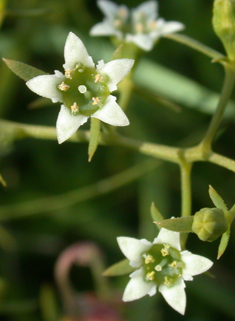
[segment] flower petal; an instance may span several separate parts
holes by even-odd
[[[113,60],[105,64],[104,64],[102,60],[97,64],[97,69],[101,74],[105,74],[109,77],[108,86],[108,87],[110,91],[111,92],[117,89],[117,83],[118,83],[128,74],[134,63],[133,59],[122,58],[124,59],[119,59]]]
[[[126,39],[124,39],[128,42],[132,42],[135,43],[138,47],[146,51],[150,51],[153,47],[156,39],[154,38],[156,37],[151,37],[150,34],[126,34]]]
[[[58,116],[56,124],[57,134],[58,143],[60,144],[62,143],[69,138],[76,132],[78,128],[86,122],[88,118],[87,116],[79,115],[73,115],[71,114],[69,109],[63,105],[62,105]]]
[[[96,111],[91,117],[94,117],[99,119],[104,122],[114,126],[125,126],[129,125],[129,121],[127,117],[121,108],[116,102],[116,97],[115,97],[111,95],[106,99],[105,104],[102,108]]]
[[[185,25],[183,23],[175,21],[169,21],[171,22],[166,22],[162,28],[160,32],[161,32],[161,35],[164,35],[172,33],[177,32],[184,29],[185,27]]]
[[[184,315],[186,306],[186,298],[185,289],[184,291],[185,285],[183,279],[179,279],[175,284],[169,287],[169,286],[163,284],[159,286],[159,292],[161,292],[164,298],[169,305],[178,312]]]
[[[105,21],[96,24],[91,28],[90,33],[91,36],[106,36],[115,35],[120,38],[121,36],[121,32],[115,29],[111,23],[107,20],[103,20]]]
[[[163,244],[165,243],[170,245],[174,248],[180,251],[181,250],[180,243],[180,233],[167,230],[163,228],[161,228],[161,229],[157,237],[157,238],[154,239],[153,244]]]
[[[119,246],[124,255],[127,257],[133,267],[139,267],[141,264],[143,260],[142,255],[142,253],[150,249],[152,245],[151,243],[146,240],[142,241],[134,238],[128,237],[118,237],[117,240]],[[148,243],[144,242],[147,241]]]
[[[64,51],[65,63],[63,66],[65,70],[71,70],[75,68],[76,64],[80,63],[84,65],[86,67],[94,67],[94,64],[92,59],[88,54],[86,49],[83,43],[74,33],[70,32],[66,40]]]
[[[155,294],[156,292],[157,285],[155,283],[151,282],[145,282],[144,279],[144,275],[143,271],[144,270],[140,269],[137,271],[142,271],[141,273],[137,273],[133,275],[131,279],[127,285],[123,295],[123,301],[126,302],[135,300],[139,299],[148,294],[151,296]]]
[[[181,256],[182,260],[185,264],[185,268],[183,270],[183,278],[186,279],[187,279],[188,276],[192,276],[197,275],[203,273],[209,269],[210,269],[213,264],[213,262],[207,258],[199,255],[192,254],[191,252],[187,251],[183,251],[182,253],[181,251]]]
[[[139,5],[139,6],[132,10],[133,18],[138,17],[138,16],[143,14],[144,13],[147,17],[147,19],[156,19],[157,15],[158,5],[156,1],[148,1]]]
[[[100,9],[104,14],[106,16],[110,19],[114,19],[115,16],[119,9],[119,5],[116,4],[116,3],[106,0],[99,0],[97,4]]]
[[[59,77],[57,73],[56,75],[41,75],[33,78],[26,82],[26,84],[30,90],[31,90],[40,96],[51,99],[54,103],[57,102],[62,102],[62,95],[59,90],[57,86],[64,80],[64,75],[63,77]]]

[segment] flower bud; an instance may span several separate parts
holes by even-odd
[[[233,61],[235,61],[235,0],[215,0],[214,2],[213,13],[213,27],[216,34],[219,37],[223,44],[227,53],[228,58]]]
[[[194,220],[192,226],[192,231],[197,234],[200,240],[212,242],[220,236],[228,229],[224,213],[222,209],[216,208],[204,208],[194,214]]]

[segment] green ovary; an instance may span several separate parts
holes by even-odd
[[[110,94],[107,84],[107,76],[105,77],[98,74],[95,68],[90,68],[84,67],[79,63],[74,70],[67,70],[65,73],[65,78],[63,82],[58,85],[58,90],[62,93],[63,101],[64,105],[70,109],[72,115],[76,115],[81,114],[81,115],[90,116],[100,108],[103,106],[107,98]]]
[[[145,276],[145,281],[149,281],[154,282],[158,285],[164,284],[168,286],[173,285],[178,278],[182,276],[182,272],[184,265],[181,260],[181,256],[179,251],[173,248],[167,244],[156,244],[151,247],[151,249],[143,254],[143,265]]]

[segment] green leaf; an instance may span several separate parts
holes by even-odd
[[[154,222],[156,224],[166,229],[177,232],[184,232],[189,233],[187,232],[192,232],[192,228],[193,220],[194,220],[193,216],[190,216],[188,217],[174,218],[166,220]]]
[[[5,181],[1,175],[0,173],[0,182],[5,188],[7,185]]]
[[[11,60],[3,58],[3,60],[10,69],[18,76],[24,80],[27,81],[37,76],[41,75],[45,75],[46,73],[38,69],[24,63],[13,60]]]
[[[120,262],[114,264],[107,269],[103,272],[103,276],[116,276],[128,274],[133,272],[135,269],[129,265],[129,260],[127,259],[123,259],[125,260],[119,261]]]
[[[213,203],[216,207],[222,209],[226,214],[228,211],[226,204],[225,204],[223,199],[221,197],[211,185],[209,185],[209,194],[211,199]]]
[[[88,151],[88,157],[89,155],[88,161],[90,162],[97,148],[99,140],[100,128],[100,120],[96,118],[91,118],[90,138],[89,142]]]
[[[159,212],[154,203],[155,202],[152,202],[150,210],[151,216],[154,222],[155,221],[163,221],[164,219],[164,218],[160,212]],[[159,231],[161,227],[157,224],[157,226],[159,229]]]
[[[226,249],[226,247],[227,247],[230,235],[230,228],[222,235],[218,250],[217,259],[219,259],[223,254]]]

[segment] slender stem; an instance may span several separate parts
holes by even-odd
[[[192,203],[191,198],[192,200],[191,189],[191,175],[192,163],[190,163],[183,161],[180,166],[181,172],[181,187],[182,195],[181,193],[182,203],[181,217],[186,217],[191,215],[191,207]]]
[[[219,52],[205,45],[194,39],[182,34],[177,34],[179,33],[175,34],[169,34],[164,36],[164,37],[178,42],[188,46],[210,57],[216,60],[218,60],[226,57]]]
[[[217,109],[212,119],[208,129],[201,143],[201,144],[206,151],[211,149],[211,145],[214,137],[221,122],[227,104],[231,95],[232,91],[234,87],[235,77],[235,68],[234,64],[232,64],[226,63],[225,65],[224,63],[225,71],[225,78],[220,98],[217,108]]]

